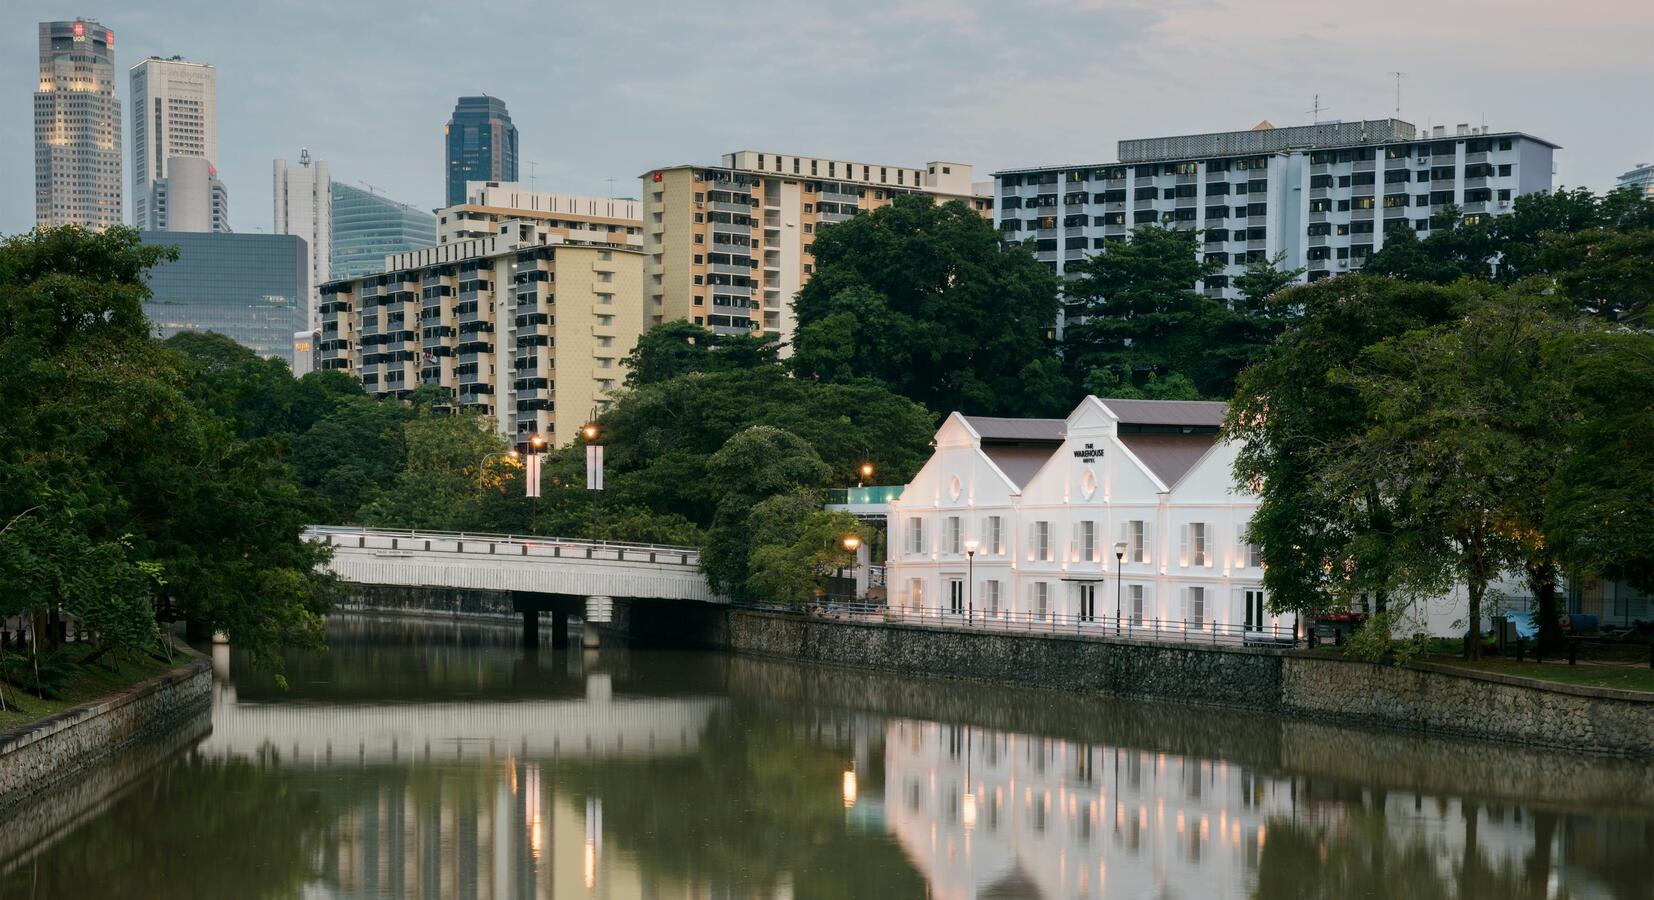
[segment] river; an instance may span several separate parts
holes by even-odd
[[[909,678],[706,653],[628,650],[524,652],[513,629],[353,617],[329,623],[329,652],[290,657],[284,687],[226,647],[215,647],[212,722],[177,748],[112,769],[105,795],[0,861],[0,900],[11,898],[982,898],[1654,898],[1654,767],[1643,763],[1344,728],[1217,710]],[[3,827],[50,822],[56,797]]]

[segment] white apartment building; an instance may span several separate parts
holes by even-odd
[[[114,85],[114,33],[94,20],[78,19],[71,21],[40,22],[38,26],[39,69],[38,86],[33,97],[35,165],[35,223],[43,228],[72,224],[97,231],[122,224],[121,159],[121,115]]]
[[[1036,256],[1059,274],[1143,223],[1203,232],[1204,258],[1221,266],[1217,274],[1196,286],[1210,296],[1231,299],[1238,296],[1230,284],[1249,261],[1282,258],[1283,268],[1305,267],[1308,281],[1359,269],[1383,244],[1386,230],[1400,225],[1427,234],[1450,204],[1467,220],[1509,212],[1515,196],[1552,189],[1554,144],[1527,134],[1460,125],[1450,132],[1440,125],[1426,132],[1396,118],[1277,128],[1264,121],[1253,130],[1120,141],[1113,163],[1021,168],[995,172],[997,223],[1006,242],[1033,240]]]
[[[466,202],[437,210],[437,243],[442,244],[496,234],[500,223],[515,220],[532,221],[569,241],[642,249],[642,233],[639,200],[623,198],[603,198],[533,191],[516,182],[474,182],[467,182]]]
[[[305,240],[312,293],[307,320],[309,328],[317,327],[316,308],[319,303],[320,286],[330,280],[332,195],[330,174],[326,160],[313,160],[307,148],[302,147],[297,168],[280,159],[273,161],[273,229],[275,233],[298,235]]]
[[[935,453],[890,507],[887,576],[890,606],[944,611],[984,622],[1059,621],[1079,625],[1114,621],[1117,600],[1125,628],[1141,634],[1222,631],[1233,636],[1254,632],[1258,638],[1290,638],[1297,622],[1268,613],[1258,549],[1243,539],[1257,500],[1235,489],[1231,472],[1237,446],[1217,439],[1227,405],[1215,402],[1108,400],[1088,397],[1065,420],[990,418],[952,414],[937,432]]]
[[[130,69],[130,99],[132,114],[132,190],[135,226],[145,230],[165,230],[157,199],[152,196],[155,183],[169,176],[173,159],[181,157],[203,158],[210,164],[219,160],[217,134],[216,71],[212,65],[188,62],[177,56],[169,58],[149,57]]]

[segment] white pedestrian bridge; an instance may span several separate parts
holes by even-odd
[[[709,587],[700,569],[699,550],[690,547],[576,540],[556,537],[411,531],[313,525],[305,537],[334,547],[330,569],[343,581],[357,584],[504,591],[548,595],[723,602]]]

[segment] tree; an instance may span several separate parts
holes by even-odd
[[[866,542],[872,534],[849,513],[823,511],[819,490],[797,489],[759,502],[747,516],[746,532],[752,542],[745,585],[748,594],[771,601],[800,602],[812,599],[823,591],[829,574],[854,565],[856,553],[843,547],[844,538],[852,536]]]
[[[1462,586],[1466,594],[1470,652],[1479,656],[1483,602],[1490,582],[1527,562],[1532,552],[1529,535],[1538,531],[1543,482],[1534,473],[1551,471],[1558,461],[1552,440],[1559,399],[1546,345],[1560,326],[1542,299],[1520,291],[1504,291],[1486,297],[1455,320],[1393,337],[1370,347],[1348,376],[1367,409],[1367,423],[1340,445],[1324,476],[1331,494],[1361,498],[1376,497],[1395,514],[1389,528],[1391,553],[1386,567],[1371,570],[1362,578],[1392,596],[1431,597]]]
[[[830,469],[808,443],[796,435],[774,427],[759,425],[747,428],[730,438],[707,462],[707,474],[720,491],[715,514],[702,555],[702,566],[714,591],[741,599],[751,596],[747,582],[754,543],[759,539],[751,522],[753,511],[772,497],[820,487],[830,475]],[[779,522],[782,511],[773,509],[762,521]],[[790,527],[796,530],[802,520],[794,515]]]
[[[1224,303],[1195,291],[1195,283],[1214,274],[1219,266],[1200,258],[1197,232],[1146,225],[1136,228],[1128,240],[1111,240],[1102,252],[1071,268],[1081,276],[1066,283],[1067,321],[1064,338],[1065,360],[1076,378],[1085,384],[1109,377],[1121,385],[1145,383],[1151,375],[1162,380],[1176,373],[1189,378],[1205,396],[1225,396],[1232,391],[1234,378],[1251,353],[1246,347],[1233,343],[1238,331],[1235,316]],[[1093,374],[1106,369],[1112,376]]]
[[[281,642],[315,642],[332,582],[318,570],[327,549],[301,539],[306,516],[296,487],[276,445],[265,439],[242,440],[229,423],[202,405],[182,356],[151,341],[143,311],[145,270],[173,252],[143,245],[131,228],[95,234],[71,227],[32,232],[0,243],[0,391],[8,400],[0,406],[0,522],[11,523],[0,535],[5,601],[69,610],[96,626],[104,646],[129,646],[154,633],[154,616],[182,617],[228,634],[260,658],[269,659]]]
[[[1286,256],[1283,251],[1272,258],[1255,260],[1246,264],[1241,275],[1236,277],[1233,284],[1239,293],[1241,306],[1245,311],[1263,315],[1269,311],[1271,298],[1297,283],[1306,270],[1302,267],[1287,269],[1280,268]]]
[[[473,413],[448,416],[427,413],[408,420],[404,426],[407,462],[390,486],[374,494],[359,512],[365,524],[384,527],[436,530],[486,530],[488,526],[481,512],[485,494],[502,493],[507,482],[514,480],[521,494],[521,478],[513,475],[506,441],[483,416]]]
[[[890,205],[819,230],[811,247],[817,270],[797,295],[793,367],[802,378],[844,382],[865,376],[932,410],[1022,414],[1019,378],[1051,354],[1050,336],[1057,317],[1057,278],[1021,246],[1004,247],[991,223],[961,201],[938,204],[922,195],[900,195]]]
[[[1273,607],[1312,615],[1332,607],[1364,607],[1385,613],[1389,597],[1388,575],[1402,535],[1395,524],[1405,512],[1371,480],[1352,494],[1333,484],[1330,475],[1346,446],[1371,425],[1370,401],[1344,373],[1359,367],[1368,346],[1455,318],[1480,295],[1471,285],[1444,287],[1353,275],[1294,288],[1292,299],[1302,310],[1301,319],[1271,347],[1263,360],[1243,372],[1225,424],[1228,437],[1243,441],[1235,467],[1236,482],[1258,493],[1259,504],[1248,530],[1248,540],[1258,544],[1265,562],[1264,581]]]
[[[779,346],[775,338],[761,335],[721,335],[683,320],[675,320],[654,327],[643,334],[638,343],[621,363],[629,370],[626,382],[627,388],[662,382],[683,375],[742,370],[777,364],[779,357]]]

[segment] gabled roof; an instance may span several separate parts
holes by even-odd
[[[1219,401],[1183,401],[1116,399],[1101,399],[1102,403],[1117,416],[1122,424],[1209,427],[1218,427],[1222,425],[1227,411],[1227,403]]]
[[[1011,482],[1020,492],[1050,458],[1060,445],[1056,444],[1041,444],[1032,446],[1000,445],[989,444],[979,448]]]
[[[1166,433],[1120,434],[1117,438],[1168,488],[1175,485],[1214,445],[1219,435],[1213,432],[1184,434]]]
[[[1064,440],[1066,429],[1066,419],[1047,419],[971,416],[960,416],[983,441],[1031,441],[1059,443]]]

